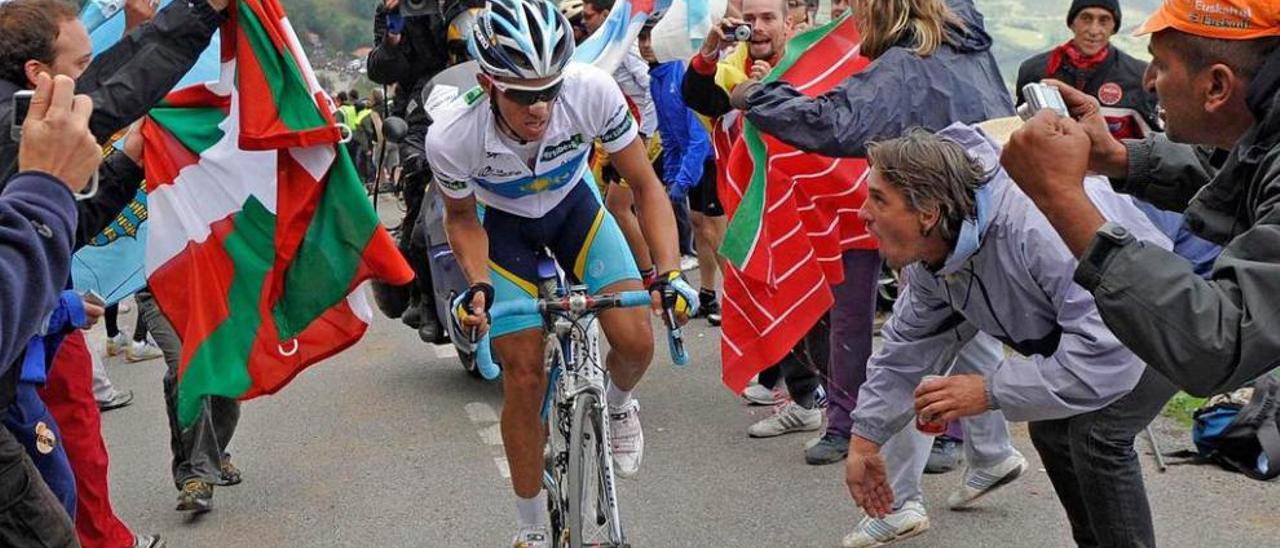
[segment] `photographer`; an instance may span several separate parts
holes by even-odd
[[[1080,262],[1074,278],[1094,295],[1101,315],[1116,336],[1148,364],[1191,394],[1205,396],[1237,387],[1277,367],[1280,350],[1280,299],[1280,135],[1280,16],[1268,0],[1220,0],[1210,5],[1222,12],[1206,19],[1203,3],[1188,0],[1168,0],[1139,30],[1151,34],[1152,65],[1145,79],[1164,105],[1167,136],[1121,143],[1109,134],[1096,100],[1063,86],[1061,90],[1075,120],[1043,112],[1013,137],[1002,161],[1015,181],[1032,198]],[[1202,279],[1182,257],[1135,240],[1126,228],[1107,222],[1083,194],[1081,181],[1089,170],[1120,180],[1118,188],[1168,208],[1186,204],[1188,226],[1202,237],[1225,246],[1207,279]],[[1218,172],[1191,148],[1177,143],[1209,145],[1228,156]]]
[[[72,192],[78,192],[88,183],[102,158],[88,127],[93,102],[86,96],[74,96],[74,81],[64,76],[52,78],[43,73],[37,77],[37,85],[28,116],[22,125],[23,139],[16,160],[19,173],[7,178],[0,194],[0,301],[0,392],[0,406],[7,408],[13,401],[20,359],[28,342],[43,327],[38,319],[53,309],[70,271],[70,258],[76,222],[76,207]],[[7,546],[43,545],[64,546],[76,543],[72,521],[40,476],[23,447],[7,429],[0,428],[0,501],[4,501],[0,516],[0,544]]]
[[[191,68],[221,23],[228,0],[176,0],[157,14],[154,20],[140,25],[95,59],[88,34],[73,5],[57,0],[12,0],[0,5],[0,121],[12,118],[12,95],[19,90],[33,87],[41,74],[67,76],[76,82],[76,90],[89,96],[97,106],[87,124],[95,140],[102,145],[157,105]],[[40,395],[64,433],[63,441],[74,474],[77,494],[76,528],[82,544],[98,546],[157,546],[163,543],[156,536],[135,536],[114,513],[108,495],[108,458],[101,432],[100,415],[92,391],[92,362],[83,335],[76,331],[57,350],[47,383]],[[106,227],[135,195],[143,175],[140,166],[141,140],[137,134],[126,137],[124,153],[113,151],[100,172],[98,195],[76,203],[79,220],[73,247],[78,248]],[[7,133],[0,135],[0,174],[13,173],[16,145]],[[135,5],[125,11],[130,14],[148,13]],[[32,314],[27,321],[40,324],[39,316]],[[128,0],[130,5],[149,0]]]

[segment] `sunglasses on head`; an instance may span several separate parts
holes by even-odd
[[[551,102],[557,98],[562,88],[563,79],[557,79],[552,83],[539,87],[531,87],[502,82],[495,79],[491,84],[510,100],[524,106],[530,106],[542,102]]]

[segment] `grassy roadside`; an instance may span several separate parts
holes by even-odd
[[[1193,422],[1192,416],[1195,410],[1199,408],[1207,399],[1194,397],[1182,392],[1178,392],[1166,405],[1162,414],[1173,419],[1183,426],[1190,427]]]

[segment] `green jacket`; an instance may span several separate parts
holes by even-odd
[[[1101,316],[1118,338],[1152,367],[1193,395],[1204,396],[1234,389],[1280,366],[1280,83],[1280,53],[1275,53],[1253,81],[1249,103],[1256,120],[1217,172],[1191,147],[1172,143],[1162,137],[1129,144],[1131,186],[1168,193],[1160,196],[1168,204],[1195,192],[1186,209],[1188,225],[1197,235],[1225,246],[1208,279],[1195,275],[1189,262],[1167,250],[1135,241],[1116,246],[1096,236],[1080,261],[1075,280],[1093,293]]]

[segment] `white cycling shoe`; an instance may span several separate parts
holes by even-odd
[[[621,407],[609,406],[607,411],[610,422],[611,445],[616,476],[624,478],[634,477],[638,472],[643,457],[644,447],[643,433],[638,415],[639,404],[637,400],[633,399]]]

